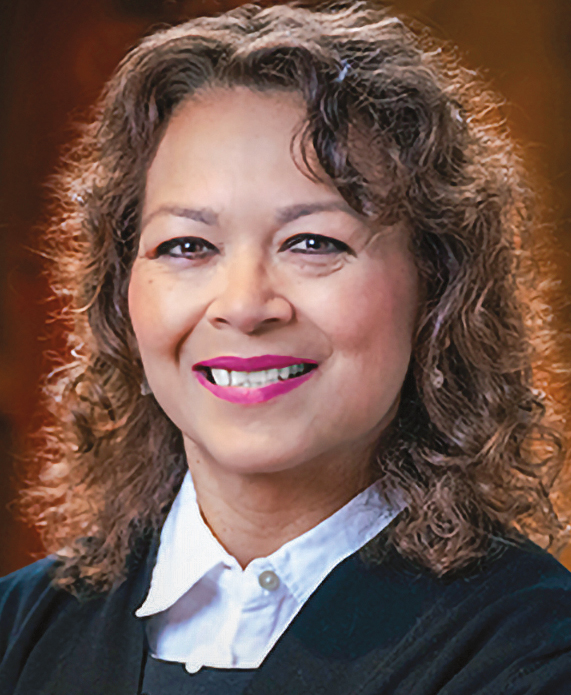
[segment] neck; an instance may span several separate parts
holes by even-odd
[[[305,533],[342,507],[372,482],[367,452],[361,452],[360,456],[341,454],[337,456],[328,455],[328,461],[317,461],[290,469],[269,473],[242,473],[222,468],[199,452],[191,442],[184,442],[199,506],[205,522],[223,547],[245,568],[253,559],[270,555],[287,542]]]

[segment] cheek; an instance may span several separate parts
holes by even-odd
[[[415,271],[406,266],[380,272],[374,267],[362,273],[352,282],[346,283],[322,298],[317,315],[324,330],[330,337],[336,350],[346,353],[356,359],[360,356],[365,360],[384,360],[387,356],[410,352],[418,305],[418,284]]]
[[[129,310],[131,320],[141,355],[151,354],[172,349],[173,345],[181,340],[188,328],[191,319],[188,301],[181,301],[176,285],[165,278],[158,278],[147,273],[135,264],[131,277],[128,294]]]
[[[139,347],[141,354],[144,353],[148,342],[153,340],[154,333],[156,332],[156,324],[157,312],[155,306],[153,287],[154,283],[152,279],[144,277],[144,274],[140,272],[135,264],[131,276],[128,292],[128,302],[130,318]]]
[[[360,282],[345,290],[336,300],[341,310],[336,314],[331,310],[324,318],[330,317],[329,332],[337,358],[334,365],[336,377],[336,395],[340,396],[345,408],[339,417],[339,423],[344,422],[346,429],[356,431],[360,428],[367,430],[386,425],[386,418],[392,419],[393,411],[410,363],[413,336],[418,308],[418,288],[415,273],[400,272],[363,274]]]

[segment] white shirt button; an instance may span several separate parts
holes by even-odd
[[[274,591],[278,588],[280,584],[280,580],[276,573],[270,570],[266,570],[261,573],[258,578],[258,581],[261,587],[269,591]]]

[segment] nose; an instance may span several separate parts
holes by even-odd
[[[292,305],[282,294],[278,292],[268,270],[267,263],[262,253],[244,249],[241,253],[237,253],[234,258],[228,260],[220,267],[216,283],[215,297],[207,309],[207,318],[215,328],[232,327],[246,334],[262,332],[274,326],[287,324],[292,319],[294,312]]]

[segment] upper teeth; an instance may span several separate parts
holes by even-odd
[[[244,371],[231,371],[224,369],[211,369],[212,376],[216,384],[220,386],[234,386],[254,388],[259,388],[266,385],[287,379],[291,376],[303,371],[305,364],[296,364],[282,368],[248,372]]]

